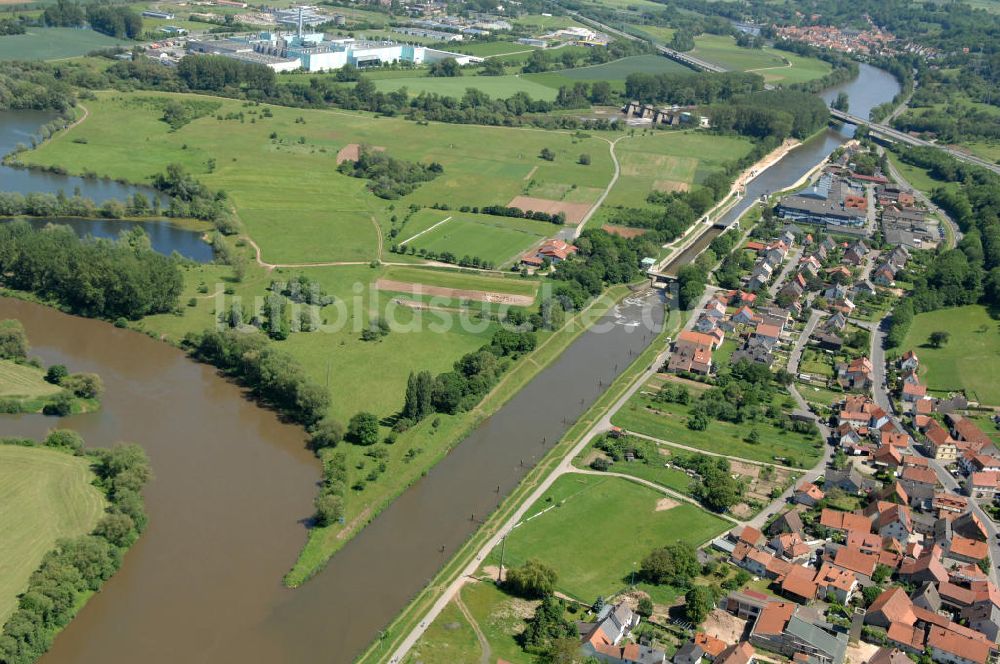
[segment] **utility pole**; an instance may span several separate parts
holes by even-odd
[[[503,536],[501,540],[501,551],[499,567],[498,572],[497,582],[499,585],[502,581],[503,559],[504,559],[505,545],[506,539],[509,533]]]

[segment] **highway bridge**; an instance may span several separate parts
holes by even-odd
[[[883,124],[876,123],[842,111],[830,109],[831,117],[842,122],[868,128],[869,133],[877,137],[891,141],[919,147],[930,147],[945,151],[953,157],[961,161],[986,168],[1000,175],[1000,165],[988,161],[948,146],[935,143],[916,137]]]
[[[686,66],[699,70],[719,73],[727,71],[724,67],[667,47],[657,43],[651,42],[659,53]],[[568,12],[572,17],[584,23],[592,26],[604,32],[634,41],[647,41],[636,36],[617,29],[584,16],[576,12]]]

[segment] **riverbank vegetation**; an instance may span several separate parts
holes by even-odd
[[[31,558],[36,566],[26,577],[22,568],[20,580],[0,579],[3,585],[20,593],[16,607],[6,618],[0,638],[0,660],[6,664],[30,664],[44,654],[59,631],[64,628],[85,603],[121,565],[124,554],[148,524],[140,492],[150,476],[149,462],[142,448],[131,443],[107,449],[84,450],[83,439],[73,431],[52,431],[42,443],[21,439],[0,439],[0,474],[14,471],[33,472],[47,490],[37,491],[20,476],[1,483],[26,510],[4,510],[16,520],[4,526],[4,544],[20,551],[19,567],[24,568],[24,558]],[[39,526],[51,528],[51,522],[69,524],[62,533],[49,532],[44,544],[50,551],[42,553],[35,544]],[[47,511],[54,519],[37,521],[33,508]],[[33,515],[29,520],[22,519],[25,512]],[[57,492],[52,482],[60,482]]]
[[[60,416],[96,410],[99,406],[103,385],[99,376],[91,373],[69,373],[65,366],[56,364],[46,369],[39,360],[28,356],[28,341],[22,325],[18,320],[0,320],[0,413],[43,413],[47,415]]]
[[[56,226],[37,230],[24,222],[0,224],[0,271],[3,285],[16,290],[28,291],[41,298],[55,302],[73,313],[108,319],[137,319],[143,316],[173,310],[182,288],[182,277],[175,261],[152,250],[146,234],[139,229],[127,232],[115,241],[91,238],[80,239],[70,228]]]

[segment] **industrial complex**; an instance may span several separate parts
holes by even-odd
[[[482,62],[482,58],[415,45],[386,40],[369,40],[350,38],[327,39],[323,32],[305,33],[303,28],[306,18],[301,10],[297,14],[298,22],[295,34],[265,31],[252,35],[213,40],[190,40],[186,47],[190,53],[213,54],[265,65],[278,72],[301,70],[312,72],[335,70],[348,65],[361,69],[380,66],[387,63],[404,62],[415,64],[431,63],[450,58],[462,65]]]

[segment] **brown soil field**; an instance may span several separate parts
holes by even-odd
[[[484,291],[457,289],[447,287],[431,286],[417,283],[403,282],[386,279],[377,279],[376,288],[387,291],[407,293],[419,295],[437,295],[450,298],[457,298],[501,304],[506,304],[518,306],[529,306],[533,303],[535,298],[531,296]]]
[[[646,233],[648,229],[635,228],[624,226],[608,224],[602,225],[602,230],[610,234],[619,236],[628,239],[640,236]]]
[[[338,166],[345,161],[358,161],[360,150],[360,144],[356,143],[351,143],[339,150],[336,157],[336,162]],[[386,147],[380,146],[371,146],[371,148],[377,151],[384,151]],[[5,0],[0,0],[1,5]]]
[[[567,224],[577,225],[583,220],[592,206],[586,203],[570,203],[524,196],[517,196],[506,205],[527,211],[544,212],[550,214],[565,213]]]

